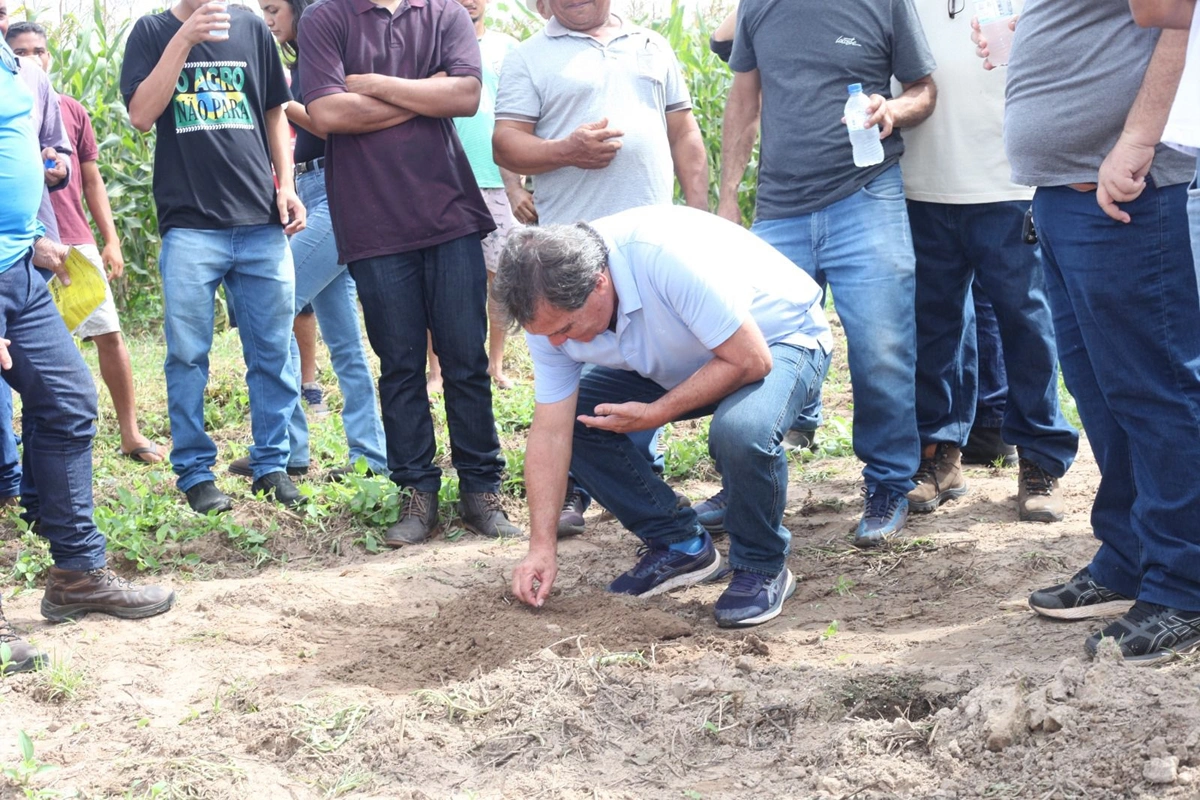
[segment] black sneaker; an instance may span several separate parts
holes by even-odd
[[[998,461],[1002,467],[1010,467],[1017,464],[1018,456],[1016,447],[1003,442],[1000,427],[992,427],[972,426],[968,439],[962,450],[962,463],[978,465],[995,465]]]
[[[233,506],[231,498],[216,487],[215,482],[210,480],[202,482],[186,490],[185,494],[192,510],[200,514],[229,512]]]
[[[630,595],[641,598],[650,597],[676,588],[706,581],[721,569],[721,557],[714,547],[708,533],[703,531],[703,546],[699,553],[689,554],[672,550],[667,547],[656,547],[644,545],[637,551],[641,557],[634,567],[611,582],[608,588],[609,593]]]
[[[262,492],[282,505],[290,508],[298,505],[303,502],[302,496],[290,478],[284,471],[280,470],[266,474],[253,482],[250,489],[255,493]]]
[[[1029,599],[1030,608],[1042,616],[1066,620],[1079,620],[1113,615],[1126,611],[1133,600],[1098,584],[1090,574],[1089,568],[1085,567],[1064,583],[1033,592]]]
[[[1140,600],[1135,602],[1126,614],[1086,640],[1085,649],[1094,657],[1102,638],[1115,639],[1126,662],[1145,665],[1166,661],[1200,648],[1200,612],[1179,610]]]

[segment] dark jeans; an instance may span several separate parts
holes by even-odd
[[[362,306],[368,338],[381,363],[379,392],[390,475],[395,484],[425,492],[439,491],[441,471],[434,463],[436,444],[425,380],[427,329],[442,367],[452,462],[457,472],[462,493],[498,492],[504,466],[494,423],[486,348],[486,272],[479,235],[473,234],[414,251],[360,260],[349,264]]]
[[[1076,456],[1079,435],[1064,419],[1059,406],[1055,340],[1039,249],[1022,243],[1021,228],[1027,203],[1015,202],[958,205],[914,202],[908,203],[916,255],[917,383],[917,416],[922,445],[944,442],[964,445],[976,412],[978,361],[963,356],[975,338],[973,307],[967,302],[972,280],[977,278],[996,311],[1009,385],[1002,431],[1004,441],[1022,448],[1022,453],[1054,476],[1063,476]]]
[[[724,519],[730,538],[729,562],[733,568],[773,576],[783,569],[790,543],[790,533],[782,524],[788,481],[788,460],[780,442],[799,413],[817,398],[829,364],[829,354],[778,343],[770,348],[774,366],[766,378],[738,389],[711,407],[697,409],[682,418],[694,418],[712,414],[708,445],[729,498]],[[700,531],[694,509],[677,506],[674,492],[652,468],[643,444],[632,437],[575,423],[571,467],[574,478],[628,529],[644,541],[662,546],[692,538]],[[581,377],[576,412],[591,416],[597,404],[617,402],[653,402],[667,393],[663,386],[634,372],[598,367]]]
[[[59,568],[84,571],[105,565],[105,538],[93,524],[92,447],[97,411],[96,387],[71,335],[55,307],[45,283],[27,259],[0,274],[0,335],[12,341],[9,349],[14,366],[4,374],[5,381],[22,396],[25,459],[41,497],[41,534],[49,540],[52,557]]]
[[[1008,389],[1008,382],[999,325],[994,307],[984,291],[976,274],[972,283],[971,294],[975,317],[975,362],[977,366],[977,399],[973,427],[999,428],[1003,425]],[[969,361],[971,357],[969,350],[963,361]]]
[[[1046,262],[1046,276],[1064,377],[1077,405],[1102,477],[1090,516],[1094,534],[1102,542],[1090,569],[1100,583],[1122,594],[1184,610],[1200,610],[1200,421],[1200,294],[1190,245],[1185,184],[1157,188],[1150,179],[1140,197],[1121,206],[1132,218],[1128,225],[1109,219],[1097,205],[1094,192],[1082,193],[1066,187],[1038,188],[1033,207]]]

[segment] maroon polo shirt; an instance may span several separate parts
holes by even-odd
[[[333,134],[326,139],[326,184],[339,258],[343,263],[421,249],[470,234],[485,235],[495,227],[450,118],[417,117],[403,124],[368,134]],[[481,78],[481,56],[471,18],[456,0],[404,0],[394,14],[368,0],[321,0],[304,11],[299,28],[299,71],[306,104],[327,95],[346,92],[345,75],[373,73],[416,80],[443,71],[448,75]]]

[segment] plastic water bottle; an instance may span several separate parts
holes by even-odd
[[[844,114],[853,150],[854,164],[859,167],[866,167],[881,163],[885,157],[878,125],[867,128],[863,127],[869,116],[867,96],[863,94],[861,84],[855,83],[847,86],[849,96],[844,108]]]

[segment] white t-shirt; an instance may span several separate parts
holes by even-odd
[[[1003,126],[1006,68],[985,71],[970,39],[970,21],[974,13],[972,0],[963,0],[964,9],[951,20],[945,0],[915,0],[917,10],[938,67],[932,76],[937,88],[936,110],[923,123],[903,131],[906,150],[901,162],[907,198],[918,201],[951,204],[971,204],[1031,199],[1034,189],[1013,183],[1004,147]]]
[[[769,345],[782,343],[829,352],[833,342],[822,307],[822,291],[808,275],[763,240],[741,227],[705,212],[683,206],[661,205],[633,209],[594,221],[593,226],[608,247],[609,269],[618,299],[615,331],[604,331],[589,342],[570,340],[555,347],[546,336],[525,334],[534,365],[536,402],[553,404],[570,396],[577,388],[585,363],[636,372],[669,390],[683,382],[713,358],[713,350],[731,337],[748,317],[754,320]]]
[[[1193,13],[1184,69],[1162,138],[1162,142],[1190,155],[1200,155],[1200,13]]]

